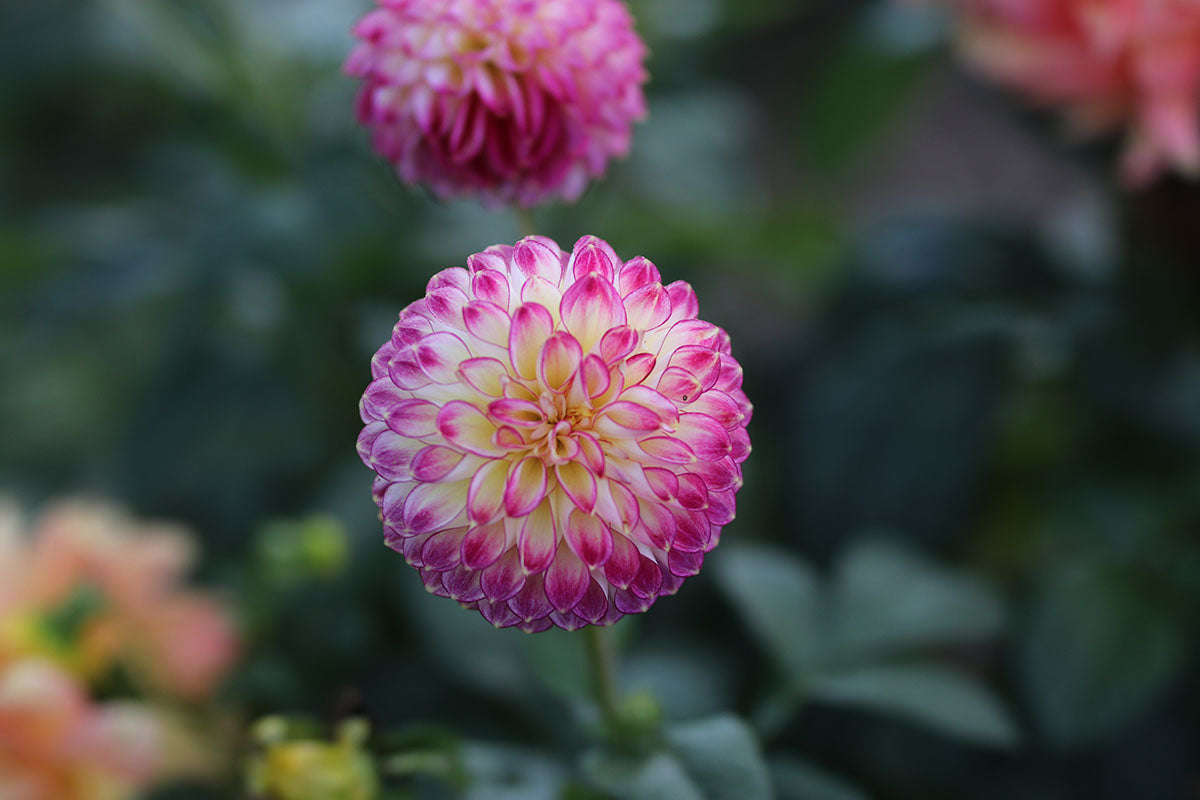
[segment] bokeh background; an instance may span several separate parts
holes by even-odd
[[[1200,186],[1171,178],[1132,194],[1113,180],[1115,143],[1071,144],[1046,116],[968,74],[954,59],[939,12],[910,4],[777,0],[633,0],[632,7],[651,49],[650,118],[637,129],[633,153],[573,206],[537,210],[538,229],[567,246],[589,232],[697,287],[703,316],[730,331],[756,411],[738,516],[702,574],[644,616],[621,622],[621,680],[674,724],[731,711],[747,719],[759,742],[745,768],[770,775],[778,798],[1027,798],[1031,800],[1200,797],[1200,685],[1195,681],[1200,590]],[[44,0],[0,4],[0,489],[31,509],[60,495],[103,495],[146,517],[184,522],[203,542],[201,581],[238,597],[247,653],[220,699],[249,720],[266,713],[369,717],[380,751],[415,746],[447,755],[455,769],[395,781],[394,797],[587,798],[632,794],[624,768],[596,756],[579,638],[493,630],[476,615],[425,594],[416,574],[383,546],[366,470],[353,451],[370,356],[432,273],[490,245],[518,238],[514,217],[466,203],[439,203],[399,184],[351,120],[354,83],[339,72],[364,0]],[[236,776],[163,791],[156,798],[233,798]],[[732,798],[679,756],[693,787],[642,796]]]

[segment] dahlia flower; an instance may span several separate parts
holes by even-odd
[[[6,800],[132,800],[156,778],[166,755],[161,745],[164,731],[152,710],[133,703],[94,703],[76,679],[49,662],[32,658],[13,661],[0,668],[0,796]]]
[[[645,46],[633,30],[632,18],[620,0],[377,0],[380,6],[363,17],[354,30],[360,42],[347,59],[345,71],[363,80],[356,109],[359,121],[371,131],[375,149],[390,161],[405,182],[427,184],[437,196],[476,195],[489,205],[512,203],[526,208],[554,198],[576,200],[590,178],[602,175],[610,158],[628,153],[633,122],[644,116]]]
[[[1085,134],[1128,127],[1127,142],[1122,168],[1127,184],[1146,184],[1168,167],[1193,177],[1200,169],[1200,5],[1196,0],[943,0],[961,13],[962,44],[967,58],[993,79],[1021,91],[1039,103],[1060,108],[1073,128]]]
[[[642,256],[623,263],[605,241],[585,235],[568,255],[548,238],[536,236],[470,256],[467,268],[448,268],[431,278],[424,298],[404,308],[390,338],[372,360],[373,380],[361,400],[360,456],[377,473],[374,488],[388,543],[417,568],[429,591],[477,609],[491,624],[533,631],[611,623],[624,614],[642,611],[696,573],[733,513],[750,444],[746,429],[752,411],[725,331],[697,318],[697,296],[684,281],[663,286],[656,266]]]
[[[174,528],[138,525],[107,505],[77,501],[56,504],[44,513],[29,537],[24,535],[15,508],[0,508],[0,663],[32,652],[50,659],[88,680],[99,680],[119,664],[152,689],[191,700],[204,699],[231,667],[239,645],[228,610],[212,596],[182,587],[182,578],[194,560],[193,542],[183,531]]]

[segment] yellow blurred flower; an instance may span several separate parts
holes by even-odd
[[[333,742],[310,739],[288,739],[288,724],[280,717],[268,717],[256,724],[254,734],[262,749],[250,761],[247,777],[248,787],[253,794],[276,800],[373,800],[378,796],[379,784],[374,762],[364,746],[368,733],[367,724],[361,720],[349,720],[341,725]]]

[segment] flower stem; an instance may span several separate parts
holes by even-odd
[[[517,221],[517,227],[519,232],[522,237],[535,235],[536,231],[532,210],[519,207],[515,207],[514,210]]]
[[[616,682],[615,656],[608,628],[589,624],[584,630],[589,660],[591,662],[593,690],[604,719],[611,731],[616,731],[621,723]]]

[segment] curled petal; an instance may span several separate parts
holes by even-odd
[[[472,292],[477,300],[489,302],[506,311],[509,307],[510,293],[508,280],[505,276],[506,265],[503,260],[498,257],[494,257],[499,263],[499,270],[493,267],[482,269],[473,274],[471,286]],[[464,307],[464,318],[466,309]],[[476,254],[481,256],[486,254]]]
[[[545,412],[536,404],[530,401],[518,399],[505,398],[491,402],[488,406],[488,415],[493,419],[503,424],[518,427],[535,427],[545,423]]]
[[[403,436],[411,438],[419,438],[432,435],[438,431],[437,420],[440,409],[434,404],[423,400],[413,399],[406,399],[397,402],[387,410],[385,420],[389,428]]]
[[[464,456],[462,452],[442,446],[429,446],[421,449],[415,455],[412,461],[411,469],[413,477],[422,482],[438,482],[450,474],[452,470],[462,462]]]
[[[508,471],[504,495],[504,503],[507,514],[512,517],[522,517],[529,514],[543,502],[546,492],[548,475],[544,464],[541,459],[534,456],[529,456],[512,465]]]
[[[461,559],[464,566],[474,570],[482,570],[497,562],[502,554],[508,549],[507,539],[504,524],[499,522],[476,526],[467,531],[461,543]]]
[[[654,264],[644,257],[638,256],[625,263],[618,274],[617,285],[621,294],[627,297],[635,291],[646,285],[661,283],[661,276]]]
[[[578,341],[584,352],[590,352],[610,329],[627,324],[625,310],[620,297],[611,283],[596,273],[590,273],[575,283],[564,293],[560,309],[560,315],[566,327]]]
[[[544,586],[547,598],[553,607],[562,613],[574,608],[583,598],[591,582],[588,567],[575,554],[564,541],[559,546],[553,561],[545,573]]]
[[[670,464],[692,464],[696,459],[696,455],[689,445],[678,439],[670,437],[652,437],[638,441],[639,448],[653,460],[661,461]]]
[[[555,466],[555,472],[559,485],[579,509],[587,513],[591,513],[595,507],[597,499],[597,484],[596,479],[592,472],[580,462],[573,461]]]
[[[556,285],[561,281],[563,266],[557,245],[543,237],[534,237],[522,239],[513,250],[513,263],[526,278],[541,277]]]
[[[630,326],[643,330],[656,328],[666,322],[671,315],[672,303],[667,292],[660,283],[650,283],[640,287],[627,295],[624,301]]]
[[[564,532],[567,544],[582,561],[590,567],[599,566],[607,562],[614,549],[614,537],[608,526],[597,516],[574,508],[568,517]]]
[[[405,528],[414,533],[422,533],[439,530],[447,527],[464,512],[466,499],[466,482],[454,483],[423,483],[416,486],[406,498],[401,516]]]
[[[685,413],[680,415],[679,425],[676,434],[682,441],[686,443],[697,457],[705,461],[715,461],[731,454],[733,446],[729,434],[723,426],[714,419],[704,414],[694,413]]]
[[[515,595],[524,586],[526,573],[522,568],[517,550],[514,547],[483,571],[481,584],[483,592],[488,599],[494,602],[503,602]]]
[[[502,457],[506,452],[495,444],[494,438],[497,432],[497,426],[482,412],[472,404],[464,401],[452,401],[442,408],[437,417],[437,428],[448,442],[468,452],[485,457]]]
[[[565,331],[559,331],[550,336],[543,345],[538,366],[538,378],[543,386],[553,391],[562,390],[575,375],[581,364],[583,356],[581,346],[575,338]]]
[[[508,375],[507,369],[501,361],[493,358],[474,358],[464,361],[459,367],[458,376],[465,383],[485,395],[499,397],[503,391],[502,378]]]
[[[463,309],[463,316],[466,330],[481,341],[502,346],[507,346],[511,321],[505,309],[494,303],[477,299],[465,305]]]
[[[484,525],[496,518],[504,505],[505,492],[508,476],[509,462],[497,459],[489,461],[477,470],[470,482],[468,491],[467,504],[468,517],[475,525]]]
[[[612,283],[615,273],[615,266],[618,261],[615,253],[607,243],[597,237],[588,235],[579,239],[575,245],[567,267],[569,271],[577,281],[591,273],[597,273],[603,280]]]
[[[533,379],[536,375],[537,364],[542,346],[552,333],[554,324],[553,318],[545,308],[537,304],[526,303],[518,307],[512,317],[512,325],[508,342],[511,361],[518,374],[525,379]]]
[[[553,560],[557,545],[557,537],[556,524],[548,501],[544,501],[526,517],[522,526],[518,544],[522,566],[528,572],[532,573],[544,571]]]
[[[604,563],[604,572],[608,581],[619,588],[627,589],[636,578],[640,568],[641,556],[636,546],[630,539],[615,533],[612,537],[612,548],[609,556]]]

